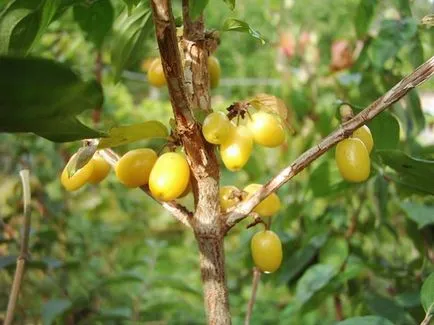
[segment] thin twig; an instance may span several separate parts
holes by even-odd
[[[155,201],[160,204],[169,212],[179,221],[187,227],[191,228],[191,222],[192,213],[185,207],[175,202],[176,201],[163,202],[156,200],[151,194],[148,186],[143,186],[139,188],[151,197]],[[116,164],[120,157],[117,153],[110,149],[103,149],[98,152],[104,160],[105,160],[114,168]]]
[[[238,204],[234,210],[226,215],[226,232],[237,223],[246,217],[261,201],[295,176],[330,149],[340,141],[349,136],[358,128],[372,119],[394,103],[406,95],[411,90],[433,76],[434,72],[434,55],[412,73],[402,80],[384,95],[378,99],[349,121],[344,123],[337,129],[326,137],[317,145],[309,149],[300,156],[292,163],[281,171],[247,200]]]
[[[246,315],[244,325],[249,325],[252,314],[253,309],[256,299],[257,288],[260,280],[261,274],[260,270],[259,269],[255,267],[253,270],[252,291],[250,299],[248,303]]]
[[[341,321],[344,320],[342,305],[342,301],[339,294],[335,294],[333,298],[334,300],[335,311],[336,315],[336,319],[337,321]]]
[[[420,324],[421,325],[429,325],[431,322],[433,316],[432,314],[428,312],[423,320]]]
[[[28,259],[29,252],[28,248],[29,244],[29,239],[31,220],[30,212],[31,200],[31,195],[29,177],[29,170],[25,169],[20,171],[20,176],[22,184],[23,192],[24,216],[24,225],[23,225],[21,242],[20,253],[17,259],[16,269],[13,282],[8,304],[4,325],[8,325],[12,324],[15,309],[24,273],[25,264]]]

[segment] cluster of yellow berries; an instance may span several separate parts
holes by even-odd
[[[166,85],[167,83],[164,73],[162,63],[160,58],[155,58],[149,65],[147,69],[147,74],[148,80],[151,85],[155,87],[160,88]],[[212,89],[217,87],[220,81],[221,69],[220,64],[218,60],[215,56],[210,56],[208,59],[208,69],[210,81],[210,86]]]
[[[128,151],[125,155],[120,158],[115,167],[115,172],[119,181],[127,187],[132,188],[148,185],[151,193],[155,198],[161,201],[168,201],[173,200],[186,194],[185,192],[189,190],[190,170],[189,166],[185,157],[182,153],[172,152],[167,152],[158,157],[154,150],[145,148]],[[109,172],[111,166],[102,158],[96,155],[87,164],[78,170],[72,176],[68,176],[67,167],[63,170],[61,177],[61,182],[66,189],[72,191],[78,189],[87,183],[96,184],[103,180]]]
[[[285,132],[282,124],[279,119],[272,114],[260,111],[252,114],[246,125],[237,125],[230,121],[226,115],[222,112],[214,112],[209,114],[205,119],[203,123],[202,132],[206,140],[213,144],[220,145],[220,152],[223,163],[229,170],[234,171],[240,170],[249,160],[253,147],[253,142],[266,147],[276,147],[282,144],[285,139]]]
[[[280,267],[282,260],[282,244],[277,234],[270,230],[265,230],[257,233],[252,237],[251,244],[251,251],[253,260],[257,268],[263,272],[268,273],[274,272]],[[250,184],[241,191],[236,186],[224,186],[220,188],[219,196],[222,212],[226,212],[236,205],[241,200],[246,200],[252,196],[257,191],[261,188],[262,184]],[[268,219],[277,213],[281,206],[280,198],[273,192],[254,208],[253,212],[256,212],[261,218]]]
[[[352,182],[362,182],[369,178],[370,172],[370,153],[372,150],[374,143],[370,130],[365,124],[353,133],[351,137],[338,143],[336,148],[335,157],[338,169],[342,177],[346,180]]]

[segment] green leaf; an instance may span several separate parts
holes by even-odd
[[[61,315],[72,306],[72,304],[70,300],[64,299],[53,299],[48,301],[43,305],[42,310],[42,315],[43,323],[44,325],[48,325],[52,324],[55,320],[55,319]]]
[[[417,90],[411,90],[405,98],[406,104],[406,108],[407,108],[406,112],[409,113],[410,117],[408,121],[411,125],[412,135],[416,135],[420,132],[425,128],[425,117],[423,113],[419,96]]]
[[[349,244],[345,238],[339,237],[330,237],[324,246],[320,248],[319,257],[319,263],[333,266],[338,272],[342,266],[345,262],[349,254]]]
[[[363,39],[366,35],[368,33],[369,27],[372,21],[375,8],[377,4],[377,0],[360,0],[357,10],[355,20],[355,27],[358,39]]]
[[[400,20],[383,20],[382,22],[380,31],[378,37],[374,39],[369,49],[370,56],[375,67],[382,70],[386,61],[397,56],[398,52],[408,41],[414,37],[417,32],[417,22],[411,18],[407,18]]]
[[[394,325],[390,321],[384,318],[376,316],[364,316],[360,317],[356,317],[350,318],[340,322],[336,323],[336,325]]]
[[[202,13],[208,4],[209,0],[194,0],[190,2],[190,15],[192,20],[194,20],[198,18]]]
[[[424,309],[427,314],[434,314],[434,273],[431,273],[428,277],[424,282],[422,286],[420,295],[421,299],[421,302]]]
[[[417,191],[434,195],[434,184],[431,179],[434,179],[434,161],[425,160],[414,158],[401,151],[395,150],[381,150],[377,152],[381,158],[383,163],[392,168],[397,173],[393,174],[387,174],[387,176],[399,184],[410,188]]]
[[[262,35],[257,31],[254,29],[247,23],[243,21],[236,19],[230,18],[225,20],[221,29],[223,32],[232,31],[245,33],[249,33],[252,37],[257,39],[262,43],[260,44],[265,44],[266,42]]]
[[[111,61],[114,67],[114,76],[115,82],[119,81],[122,72],[128,63],[134,60],[139,53],[146,39],[150,37],[153,30],[152,27],[151,10],[141,4],[134,9],[130,16],[128,16],[127,12],[122,13],[115,22],[114,27],[114,35],[113,46],[111,50]]]
[[[37,36],[41,20],[40,6],[41,2],[32,0],[13,0],[0,15],[0,55],[4,55],[12,52],[20,54],[25,54],[28,52]]]
[[[426,226],[434,223],[434,206],[430,206],[414,202],[404,202],[399,204],[409,218],[415,222],[416,222],[419,228],[420,229]]]
[[[130,14],[134,6],[138,5],[141,1],[142,0],[123,0],[123,2],[127,5],[128,11],[129,15]]]
[[[16,263],[17,257],[18,256],[13,255],[9,255],[7,256],[1,256],[0,259],[0,269],[7,267]]]
[[[116,127],[112,128],[109,132],[108,137],[102,138],[97,148],[100,149],[114,147],[134,142],[145,139],[154,138],[166,138],[168,135],[168,130],[162,123],[158,121],[153,120],[141,123],[125,126]]]
[[[383,297],[376,294],[366,294],[365,299],[369,309],[372,313],[383,317],[391,321],[393,324],[398,325],[416,324],[408,312],[394,301],[386,297]]]
[[[309,183],[308,187],[312,192],[315,197],[322,197],[334,195],[343,191],[347,189],[353,185],[348,182],[344,181],[341,176],[334,160],[328,159],[319,164],[312,172],[309,178]]]
[[[94,81],[84,81],[66,66],[51,60],[36,58],[20,58],[0,57],[0,107],[0,132],[32,132],[51,141],[64,142],[87,138],[101,137],[105,134],[85,126],[75,116],[87,109],[92,109],[101,105],[103,99],[101,86]]]
[[[396,148],[399,142],[399,138],[400,128],[399,123],[395,116],[388,112],[382,112],[367,124],[371,131],[373,137],[374,143],[374,150],[388,149],[392,149]],[[385,129],[388,132],[384,132]]]
[[[110,1],[111,0],[98,0],[91,2],[84,2],[73,7],[74,19],[78,24],[85,34],[86,38],[93,43],[94,43],[97,48],[100,48],[106,36],[111,30],[114,19],[114,9]]]
[[[99,285],[99,286],[120,285],[122,284],[134,282],[138,283],[142,283],[146,280],[143,277],[136,274],[130,273],[123,273],[125,274],[120,274],[109,278],[102,281]]]
[[[97,145],[88,145],[90,146],[81,147],[77,152],[70,160],[66,166],[68,174],[68,177],[72,177],[75,173],[78,170],[83,167],[91,160],[97,149]]]
[[[298,282],[296,288],[296,292],[295,299],[297,302],[297,304],[303,305],[330,282],[334,277],[337,273],[335,268],[330,265],[321,264],[317,264],[310,267],[303,275]]]

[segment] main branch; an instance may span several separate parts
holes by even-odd
[[[326,137],[317,145],[306,151],[287,167],[282,170],[268,182],[248,200],[240,203],[227,215],[226,223],[227,231],[244,218],[265,198],[299,173],[315,160],[325,153],[340,141],[349,136],[358,128],[372,119],[398,100],[405,96],[408,92],[433,76],[434,72],[434,55],[408,76],[403,79],[385,94],[374,102],[353,118],[343,124],[337,129]]]

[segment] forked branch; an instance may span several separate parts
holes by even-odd
[[[237,223],[244,219],[261,201],[273,192],[274,192],[304,169],[311,163],[322,155],[340,141],[349,136],[358,128],[375,117],[391,105],[406,95],[411,90],[419,85],[433,76],[434,72],[434,55],[413,72],[398,83],[384,95],[378,99],[354,117],[340,126],[340,127],[326,137],[317,145],[306,151],[287,167],[282,170],[249,199],[238,204],[227,216],[226,223],[227,231]]]

